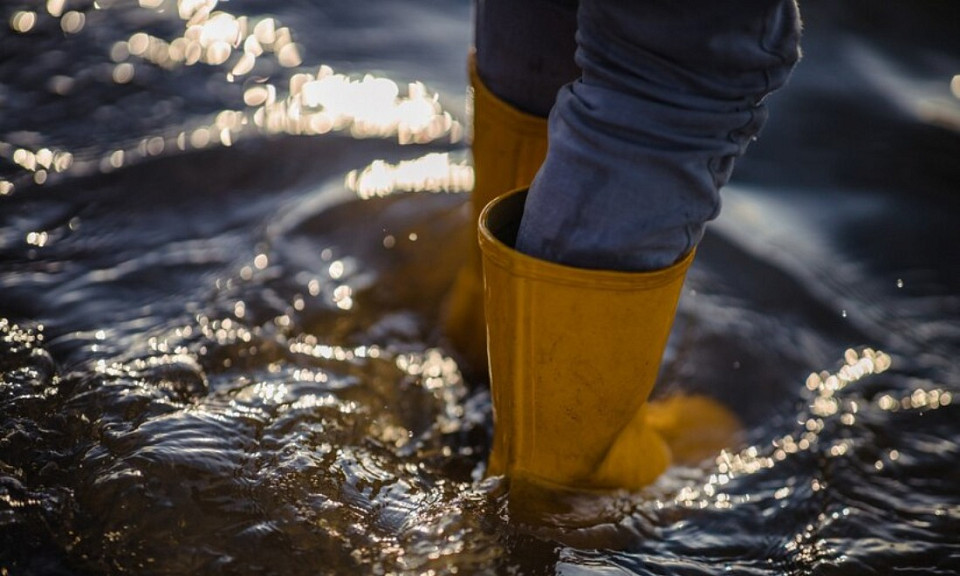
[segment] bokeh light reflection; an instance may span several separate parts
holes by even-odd
[[[68,11],[60,20],[61,29],[67,34],[77,34],[84,28],[86,21],[86,17],[83,12],[75,11]]]
[[[363,199],[386,196],[398,192],[445,192],[458,193],[472,190],[474,182],[474,170],[466,161],[453,162],[448,153],[433,153],[414,160],[404,161],[394,165],[382,160],[375,161],[362,170],[355,170],[348,173],[345,183],[346,187]]]
[[[368,74],[357,80],[335,72],[329,66],[321,65],[316,74],[298,73],[289,78],[289,95],[278,99],[275,85],[259,82],[244,91],[244,103],[254,109],[249,112],[255,126],[268,133],[311,135],[346,130],[355,138],[396,137],[402,144],[431,142],[444,136],[457,143],[463,136],[462,126],[440,107],[437,95],[431,93],[419,82],[409,83],[405,95],[392,80]],[[222,11],[212,11],[217,2],[182,0],[178,3],[180,18],[187,21],[183,35],[170,41],[142,32],[134,33],[128,41],[126,53],[165,68],[202,63],[215,66],[226,65],[229,69],[227,80],[232,81],[255,71],[258,58],[270,55],[283,68],[296,68],[303,62],[291,30],[269,17],[260,19],[251,27],[247,17],[237,17]],[[119,48],[114,55],[122,55],[124,50]]]
[[[884,372],[891,367],[891,357],[884,353],[867,348],[860,352],[850,349],[845,352],[843,365],[836,373],[822,372],[810,374],[805,383],[806,390],[814,394],[810,400],[808,417],[801,415],[794,430],[771,440],[768,445],[752,445],[736,452],[725,450],[720,453],[714,463],[716,471],[701,485],[694,484],[683,486],[673,499],[678,506],[690,509],[725,509],[750,500],[750,493],[734,493],[738,488],[728,489],[734,479],[758,474],[794,457],[814,450],[831,459],[846,456],[853,448],[848,438],[831,439],[828,445],[822,445],[821,438],[828,426],[837,421],[842,426],[852,425],[860,408],[857,401],[838,397],[838,393],[851,384],[867,376]],[[943,392],[938,390],[927,392],[918,391],[900,401],[888,396],[880,397],[880,408],[895,410],[907,403],[928,406],[943,402]],[[788,498],[795,489],[785,485],[776,489],[773,496],[778,500]],[[817,491],[823,487],[815,478],[810,490]]]
[[[101,143],[93,142],[88,149],[74,151],[82,161],[73,162],[74,153],[60,150],[57,162],[40,172],[27,153],[34,153],[29,147],[0,141],[0,156],[13,160],[15,150],[20,156],[13,162],[23,170],[18,174],[4,174],[0,195],[9,195],[21,185],[47,184],[53,172],[83,176],[95,171],[106,173],[173,150],[203,149],[213,145],[229,147],[246,135],[279,135],[315,136],[342,132],[354,138],[395,138],[399,144],[424,144],[444,139],[450,143],[460,143],[464,136],[463,125],[441,106],[439,96],[417,81],[400,84],[384,76],[340,74],[327,65],[303,66],[304,60],[293,30],[273,17],[238,16],[228,12],[215,0],[140,0],[137,9],[143,10],[144,29],[130,34],[126,40],[112,41],[105,48],[106,79],[119,86],[148,82],[153,75],[141,68],[149,65],[171,73],[178,68],[203,65],[219,68],[223,75],[212,77],[228,84],[242,83],[240,100],[212,116],[214,121],[188,120],[191,125],[163,134],[146,134],[130,145],[114,140],[112,150],[95,150]],[[53,17],[64,34],[76,35],[84,31],[91,20],[85,9],[72,9],[66,0],[47,0],[45,11],[19,10],[8,19],[10,29],[22,35],[36,29],[41,18]],[[47,90],[62,97],[78,95],[74,88],[84,75],[82,70],[78,75],[53,74],[47,81]],[[152,23],[150,13],[164,20],[178,17],[182,24],[179,35],[164,37]],[[120,2],[98,2],[91,10],[132,9]],[[467,188],[467,184],[459,182],[446,187]],[[237,92],[224,90],[224,97]]]
[[[31,11],[19,11],[14,14],[10,20],[10,26],[15,32],[22,33],[26,33],[33,29],[37,21],[37,16],[35,12]]]
[[[47,0],[46,7],[49,14],[54,17],[60,17],[63,13],[66,4],[66,0]]]

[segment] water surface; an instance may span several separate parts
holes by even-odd
[[[465,69],[471,7],[466,1],[368,2],[51,2],[7,2],[0,10],[0,519],[0,569],[13,574],[285,574],[426,573],[585,574],[960,574],[960,373],[960,237],[956,191],[960,178],[960,55],[956,9],[945,3],[816,2],[806,7],[805,59],[787,90],[771,98],[771,122],[745,159],[690,273],[661,376],[660,393],[708,393],[734,409],[746,423],[744,441],[695,465],[674,467],[645,492],[589,499],[556,526],[528,526],[517,516],[503,481],[483,478],[492,422],[485,381],[463,367],[439,330],[440,305],[469,241],[467,198],[473,180],[465,134]]]

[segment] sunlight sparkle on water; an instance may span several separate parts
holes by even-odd
[[[376,346],[358,346],[354,348],[323,344],[313,335],[304,334],[289,344],[288,348],[291,353],[304,355],[325,360],[347,361],[365,358],[378,358],[382,355],[380,348]]]
[[[26,240],[28,244],[39,247],[45,246],[48,240],[48,233],[43,231],[39,232],[30,232],[27,236]]]
[[[337,307],[343,310],[350,310],[353,306],[354,302],[352,298],[353,292],[352,288],[348,285],[340,285],[334,289],[333,300]]]
[[[344,272],[344,263],[340,260],[336,260],[329,265],[328,272],[330,277],[334,279],[338,279],[342,277]]]
[[[15,31],[19,33],[25,33],[30,31],[36,23],[37,19],[36,13],[32,11],[18,11],[10,18],[10,27]]]
[[[386,196],[398,192],[467,192],[473,189],[474,175],[473,167],[466,162],[452,162],[448,153],[433,153],[411,161],[403,161],[395,165],[382,160],[375,161],[361,171],[353,170],[346,176],[345,185],[363,199]]]
[[[50,171],[61,173],[69,170],[73,163],[73,155],[69,153],[44,147],[34,151],[24,148],[14,148],[0,142],[0,157],[6,157],[25,171],[32,174],[32,180],[38,184],[42,184],[46,181]],[[10,194],[15,186],[14,182],[2,181],[0,185],[0,195]]]
[[[288,97],[277,100],[275,85],[259,81],[244,91],[244,104],[255,108],[250,114],[254,124],[264,132],[313,135],[346,129],[357,138],[396,136],[401,143],[425,143],[448,135],[454,142],[462,138],[462,127],[441,109],[436,96],[430,94],[421,83],[410,83],[404,96],[394,81],[369,74],[358,80],[334,72],[329,66],[319,66],[317,74],[299,73],[290,77]],[[180,0],[179,7],[180,18],[187,21],[183,35],[170,41],[140,31],[132,35],[125,48],[113,50],[115,58],[126,53],[167,69],[201,63],[228,66],[227,80],[233,81],[254,71],[258,58],[270,53],[283,68],[294,68],[303,64],[299,49],[292,39],[292,31],[272,18],[260,19],[251,27],[246,17],[237,17],[222,11],[212,12],[217,2]]]
[[[711,475],[703,486],[685,486],[674,498],[675,503],[683,507],[699,509],[706,508],[724,509],[749,500],[750,494],[734,495],[724,493],[723,487],[739,476],[752,475],[771,468],[795,455],[817,449],[821,443],[821,436],[828,423],[836,419],[843,426],[853,425],[859,407],[857,402],[836,397],[845,387],[869,375],[882,373],[891,367],[891,358],[885,353],[868,348],[860,352],[850,349],[844,353],[844,364],[836,373],[822,372],[809,374],[804,387],[815,394],[809,404],[810,415],[801,415],[793,432],[774,439],[766,446],[751,445],[737,452],[723,450],[715,461],[717,473]],[[927,392],[918,392],[900,401],[888,396],[881,398],[880,403],[886,409],[897,409],[905,404],[932,407],[942,404],[945,393],[949,404],[949,394],[938,390]],[[820,448],[826,457],[843,457],[852,448],[847,440],[842,439]],[[782,486],[773,496],[778,499],[787,498],[793,489]],[[812,490],[819,490],[822,486],[814,483]]]
[[[47,0],[46,7],[49,14],[54,17],[60,17],[62,14],[65,7],[66,1],[64,0]]]
[[[212,145],[231,146],[245,133],[306,135],[311,136],[343,131],[355,138],[395,138],[401,144],[429,143],[443,138],[455,144],[464,138],[464,127],[439,105],[439,97],[419,82],[409,82],[402,88],[393,80],[368,74],[359,78],[336,72],[328,65],[313,66],[312,70],[298,69],[304,62],[292,30],[272,17],[254,19],[220,10],[217,0],[178,0],[176,13],[184,23],[180,35],[167,39],[141,30],[109,46],[110,79],[117,85],[133,84],[142,66],[155,66],[163,70],[202,64],[221,68],[224,83],[243,82],[242,97],[235,109],[222,110],[210,124],[182,128],[173,134],[147,134],[135,145],[98,153],[102,156],[75,162],[70,152],[48,148],[54,155],[51,164],[40,168],[33,156],[41,152],[0,142],[0,156],[12,160],[27,173],[0,182],[0,195],[10,195],[21,183],[43,185],[56,173],[67,172],[83,175],[91,171],[110,172],[171,150],[202,149]],[[380,195],[401,189],[467,190],[472,188],[472,171],[464,164],[448,166],[450,170],[414,175],[409,170],[424,170],[427,163],[439,171],[440,162],[432,159],[419,165],[381,166],[381,173],[367,174],[361,183],[365,195]],[[81,10],[70,10],[67,0],[47,0],[45,14],[26,9],[14,13],[8,22],[11,29],[23,35],[35,29],[39,17],[56,17],[64,34],[79,34],[86,29],[87,15]],[[46,85],[52,93],[68,97],[77,79],[62,74],[51,76]],[[139,0],[139,10],[167,14],[170,0]],[[271,58],[280,69],[276,76],[247,77],[258,69],[263,58]],[[96,10],[119,8],[122,3],[94,4]]]
[[[65,34],[77,34],[85,27],[86,17],[84,13],[77,11],[69,11],[60,19],[61,28]]]
[[[114,67],[112,75],[113,81],[118,84],[127,84],[133,79],[135,71],[133,65],[127,62],[123,62]]]

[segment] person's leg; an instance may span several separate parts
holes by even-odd
[[[576,2],[569,0],[478,0],[476,6],[476,24],[475,51],[471,59],[471,83],[473,91],[473,132],[472,144],[475,184],[472,194],[471,246],[446,305],[444,324],[447,336],[465,362],[473,371],[484,371],[487,364],[480,258],[475,241],[475,227],[481,209],[494,198],[512,189],[529,185],[545,158],[547,145],[547,115],[561,86],[578,77],[580,72],[574,61],[576,18]]]
[[[799,22],[794,0],[748,0],[726,3],[703,0],[581,0],[577,58],[583,78],[562,88],[550,116],[548,154],[528,193],[502,196],[487,206],[480,220],[495,432],[489,471],[536,485],[558,485],[569,488],[639,488],[657,478],[676,454],[663,439],[682,436],[693,423],[712,422],[718,433],[736,419],[715,402],[648,403],[674,317],[683,281],[706,222],[720,210],[719,190],[729,178],[735,158],[742,154],[765,120],[764,95],[784,83],[798,57]]]
[[[473,150],[476,182],[472,198],[476,214],[493,198],[516,187],[529,185],[540,166],[546,153],[547,126],[546,119],[561,87],[579,77],[581,72],[575,63],[577,0],[476,0],[475,50],[472,57],[471,80],[474,96],[472,152]]]
[[[580,71],[575,62],[577,17],[577,0],[477,0],[475,7],[475,57],[478,76],[489,90],[500,99],[523,112],[546,118],[561,87],[579,77]]]
[[[582,78],[562,88],[549,122],[549,152],[545,163],[531,187],[517,245],[522,252],[572,266],[624,270],[647,270],[667,267],[698,245],[706,222],[717,216],[720,208],[719,189],[728,181],[735,161],[762,127],[767,114],[762,98],[785,82],[799,56],[800,20],[794,0],[746,0],[734,2],[656,0],[624,2],[585,0],[580,5],[577,60],[583,72]]]

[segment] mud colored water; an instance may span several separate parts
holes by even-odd
[[[693,466],[674,467],[645,492],[587,499],[552,526],[531,527],[518,519],[503,481],[483,478],[493,416],[484,381],[460,365],[438,329],[441,303],[470,237],[466,204],[472,179],[465,137],[465,58],[471,9],[467,1],[365,2],[51,2],[6,2],[0,9],[0,568],[8,574],[474,574],[960,574],[960,201],[960,58],[954,6],[933,2],[818,2],[806,7],[806,57],[787,91],[772,98],[772,120],[739,169],[688,279],[661,375],[660,393],[704,392],[732,407],[746,423],[744,441]]]

